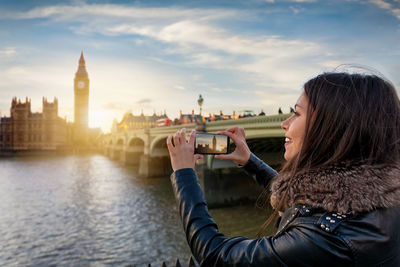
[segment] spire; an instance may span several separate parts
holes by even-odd
[[[85,61],[83,53],[83,49],[81,50],[81,54],[80,56],[78,69],[76,73],[76,75],[80,75],[87,76],[86,66],[85,65]]]
[[[80,57],[79,62],[79,66],[85,66],[85,60],[83,54],[83,50],[82,48]]]

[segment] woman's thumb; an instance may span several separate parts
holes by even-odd
[[[226,154],[228,155],[215,155],[215,158],[223,160],[233,160],[233,158],[231,154]]]

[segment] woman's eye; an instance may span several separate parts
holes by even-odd
[[[294,113],[296,116],[300,116],[300,114],[299,113],[295,111]]]

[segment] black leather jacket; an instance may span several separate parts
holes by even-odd
[[[171,177],[173,188],[179,209],[188,243],[194,256],[202,266],[400,266],[400,207],[381,209],[366,213],[351,216],[347,214],[328,213],[305,205],[299,205],[286,210],[283,215],[277,233],[273,236],[269,236],[257,239],[250,239],[243,237],[235,237],[229,238],[218,232],[217,225],[208,212],[207,206],[194,169],[182,169],[176,171]],[[276,172],[252,154],[244,169],[253,174],[255,179],[262,185],[266,185]]]

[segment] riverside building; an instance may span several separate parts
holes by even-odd
[[[144,115],[142,110],[142,113],[138,116],[134,115],[130,112],[125,113],[125,114],[120,122],[114,121],[112,129],[113,132],[118,132],[126,130],[134,130],[138,129],[151,128],[159,126],[159,121],[163,119],[168,119],[168,117],[165,112],[161,115],[157,115],[154,111],[154,113],[152,116]]]
[[[61,146],[66,145],[68,138],[67,124],[65,119],[58,116],[58,101],[55,97],[53,102],[48,102],[46,98],[43,98],[42,103],[42,113],[31,113],[31,100],[26,98],[25,102],[21,102],[21,99],[13,98],[11,102],[10,117],[3,117],[0,121],[0,149],[3,150],[13,151],[40,150],[55,150]]]

